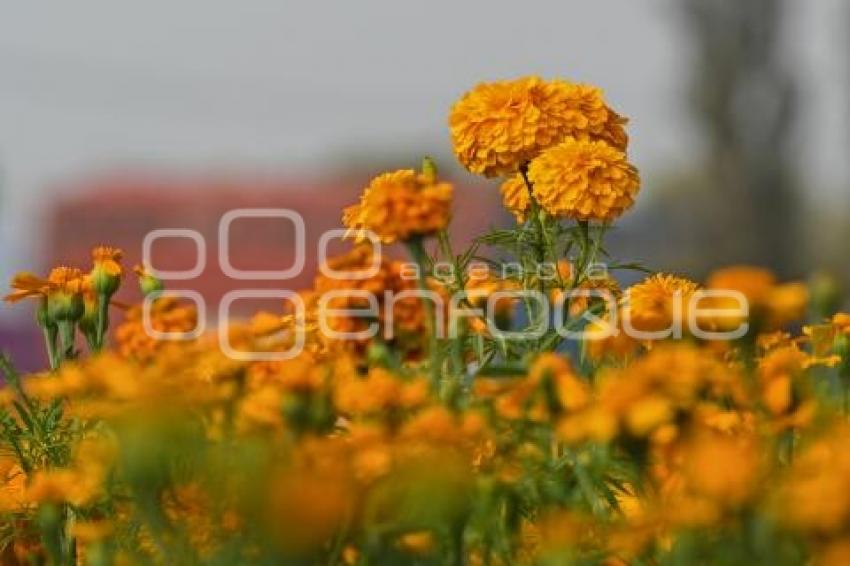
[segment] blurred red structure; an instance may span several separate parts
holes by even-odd
[[[190,229],[199,232],[206,242],[206,267],[200,276],[192,280],[168,282],[167,288],[199,291],[210,309],[216,309],[223,295],[236,289],[300,289],[310,286],[315,275],[318,238],[327,230],[341,227],[340,219],[342,207],[354,202],[368,178],[360,174],[329,180],[304,180],[269,178],[215,178],[146,173],[140,174],[119,173],[100,176],[57,192],[71,196],[54,200],[45,220],[50,229],[44,256],[49,265],[64,264],[88,267],[90,248],[101,243],[116,246],[125,250],[125,264],[128,268],[141,261],[143,240],[150,231],[157,229]],[[218,260],[218,232],[220,219],[226,212],[241,208],[288,208],[302,215],[306,228],[306,263],[299,275],[287,280],[234,280],[224,275]],[[229,242],[231,264],[242,270],[280,270],[292,265],[294,257],[294,230],[291,223],[282,219],[246,219],[232,223]],[[490,187],[456,187],[455,219],[453,223],[453,237],[458,245],[469,243],[473,236],[506,220],[497,191]],[[158,240],[152,251],[153,266],[159,270],[190,270],[197,257],[195,244],[186,238]],[[128,302],[139,301],[134,283],[126,286],[118,298]],[[337,241],[330,245],[331,252],[343,250],[348,245]],[[248,305],[235,303],[235,314],[248,312]],[[386,250],[397,255],[402,250]]]

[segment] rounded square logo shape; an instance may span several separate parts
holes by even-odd
[[[167,281],[195,279],[201,276],[206,266],[206,242],[202,234],[194,230],[174,228],[175,229],[157,229],[147,233],[143,241],[142,262],[145,269],[156,278]],[[175,238],[190,239],[195,243],[197,256],[193,267],[187,270],[165,271],[154,269],[151,254],[154,242],[167,238]]]
[[[381,242],[375,233],[369,230],[363,230],[353,231],[358,235],[363,235],[368,239],[373,248],[372,261],[367,269],[352,271],[338,271],[330,268],[327,264],[327,249],[329,241],[333,239],[343,239],[353,232],[345,229],[331,229],[322,234],[318,243],[318,267],[321,274],[331,279],[338,280],[364,280],[376,276],[380,271],[382,256]]]
[[[295,328],[295,343],[290,349],[282,352],[274,351],[251,351],[237,350],[231,345],[229,332],[230,310],[233,303],[241,299],[284,299],[295,305],[296,319],[302,319],[305,314],[305,306],[302,298],[297,292],[289,290],[261,289],[232,291],[226,294],[221,301],[218,314],[219,324],[218,332],[219,346],[222,352],[232,359],[240,361],[283,361],[291,359],[297,356],[303,351],[306,340],[304,328]]]
[[[223,215],[219,224],[219,264],[225,275],[235,280],[282,280],[294,278],[301,274],[305,264],[306,230],[303,218],[300,214],[293,210],[280,208],[257,208],[255,209],[237,209],[229,211]],[[231,223],[239,219],[249,219],[252,218],[259,219],[278,218],[288,220],[293,224],[295,235],[295,260],[290,267],[280,270],[244,270],[234,267],[230,260],[230,245],[229,240]]]
[[[163,290],[152,292],[145,296],[142,307],[143,311],[142,321],[144,329],[147,335],[156,340],[163,341],[187,341],[194,340],[202,336],[206,330],[206,306],[203,298],[200,293],[190,290]],[[190,299],[196,305],[197,318],[196,327],[190,332],[167,332],[154,329],[151,314],[151,310],[155,300],[167,297]]]

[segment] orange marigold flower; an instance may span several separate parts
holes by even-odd
[[[123,274],[123,269],[120,263],[124,253],[120,249],[106,246],[98,246],[93,249],[91,253],[93,265],[89,278],[93,291],[100,294],[111,295],[115,293],[120,285]]]
[[[27,298],[46,298],[48,287],[47,281],[29,272],[20,272],[14,276],[10,285],[13,291],[4,297],[4,301],[11,303],[15,303]]]
[[[697,495],[707,497],[719,505],[734,507],[747,501],[756,493],[762,464],[759,447],[753,435],[744,435],[734,436],[706,433],[700,433],[686,446],[683,460],[686,486]]]
[[[135,358],[141,361],[149,361],[153,359],[162,345],[168,343],[159,340],[147,332],[143,318],[144,313],[142,305],[137,305],[130,308],[127,312],[125,320],[116,328],[115,337],[118,349],[122,356]],[[152,329],[158,332],[190,333],[197,327],[197,310],[195,305],[184,303],[173,297],[162,297],[153,301],[150,306],[149,321]]]
[[[529,192],[522,175],[517,174],[504,181],[500,187],[500,190],[505,208],[515,217],[518,223],[523,223],[526,219],[531,205]]]
[[[835,328],[837,332],[841,333],[846,334],[850,337],[850,313],[836,313],[832,319],[832,323]]]
[[[640,348],[640,343],[623,330],[620,320],[617,325],[613,325],[609,315],[604,318],[591,320],[586,327],[587,337],[583,344],[585,354],[592,362],[599,363],[607,360],[622,361],[636,354]]]
[[[642,282],[631,287],[627,290],[625,307],[623,313],[624,318],[628,318],[631,326],[635,329],[648,332],[666,330],[675,322],[685,320],[689,301],[698,288],[697,284],[687,279],[667,274],[659,273],[649,277]]]
[[[86,281],[81,271],[76,268],[61,266],[53,269],[48,276],[46,283],[47,311],[48,318],[54,321],[67,320],[77,320],[84,315],[83,293],[86,286]]]
[[[446,227],[449,221],[453,190],[452,184],[442,182],[436,182],[433,175],[418,173],[410,168],[381,174],[372,180],[362,194],[359,203],[346,208],[343,213],[343,223],[358,241],[365,240],[365,235],[356,233],[366,229],[372,232],[384,243],[408,240],[413,237],[432,234]]]
[[[529,165],[528,175],[533,185],[533,194],[544,209],[553,216],[573,218],[579,220],[609,222],[615,219],[632,206],[640,185],[637,169],[629,163],[624,152],[603,141],[594,141],[569,137],[559,144],[545,151]]]
[[[750,303],[760,303],[764,301],[772,288],[776,285],[776,277],[770,270],[760,267],[744,265],[734,265],[715,270],[711,273],[706,282],[706,288],[713,289],[734,290],[743,294]]]
[[[541,383],[546,376],[550,379],[556,396],[562,407],[569,411],[573,411],[581,409],[588,405],[591,399],[591,392],[589,384],[575,373],[574,369],[566,358],[554,353],[544,353],[537,358],[529,370],[529,378],[532,382]]]
[[[91,251],[92,260],[95,267],[103,269],[108,274],[114,276],[120,276],[124,273],[120,262],[123,257],[123,252],[121,249],[107,246],[97,246]]]
[[[46,280],[28,272],[22,272],[15,275],[11,283],[12,292],[4,297],[5,302],[14,303],[27,298],[58,298],[79,295],[84,289],[85,283],[82,273],[79,269],[61,266],[52,270]]]
[[[822,437],[814,439],[795,455],[793,462],[775,494],[776,517],[784,524],[803,532],[824,535],[844,532],[850,518],[850,470],[850,452],[846,448],[850,439],[850,428],[842,422],[829,429]]]
[[[536,75],[517,79],[480,84],[464,95],[452,107],[449,120],[453,149],[461,163],[472,172],[490,177],[514,173],[544,150],[558,143],[568,136],[587,137],[604,140],[624,149],[628,139],[623,129],[624,119],[609,109],[605,103],[600,89],[587,85],[578,85],[562,80],[545,81]]]
[[[404,381],[383,368],[372,368],[364,378],[355,377],[341,380],[335,384],[334,397],[335,404],[343,413],[357,415],[371,414],[380,415],[392,415],[393,411],[401,409],[410,409],[424,404],[428,397],[428,382],[424,378],[420,378]]]
[[[805,284],[798,282],[778,284],[775,275],[768,269],[746,265],[735,265],[716,270],[709,276],[706,285],[710,289],[738,291],[746,298],[749,312],[762,330],[779,328],[793,321],[802,319],[805,315],[809,301],[809,291]]]

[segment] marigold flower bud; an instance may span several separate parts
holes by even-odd
[[[84,315],[84,305],[82,293],[84,279],[79,269],[64,267],[59,267],[52,270],[48,277],[47,310],[48,319],[55,321],[77,321]]]
[[[138,277],[140,289],[143,295],[148,296],[148,295],[162,291],[164,287],[162,281],[151,274],[141,265],[135,265],[134,271]]]

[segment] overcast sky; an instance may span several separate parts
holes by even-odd
[[[612,105],[631,118],[632,156],[649,182],[644,194],[651,196],[652,173],[685,166],[698,155],[698,140],[684,104],[690,55],[675,0],[513,1],[478,0],[413,2],[364,0],[335,2],[259,0],[237,2],[152,0],[134,3],[86,0],[5,2],[0,17],[0,168],[4,184],[0,209],[0,278],[26,265],[32,252],[34,211],[58,184],[110,168],[139,164],[201,170],[211,169],[316,171],[329,156],[429,141],[437,152],[449,150],[445,123],[449,104],[477,81],[534,73],[596,83],[604,88]],[[788,57],[800,69],[806,108],[802,123],[806,181],[813,198],[846,202],[846,118],[846,9],[842,0],[793,1]]]

